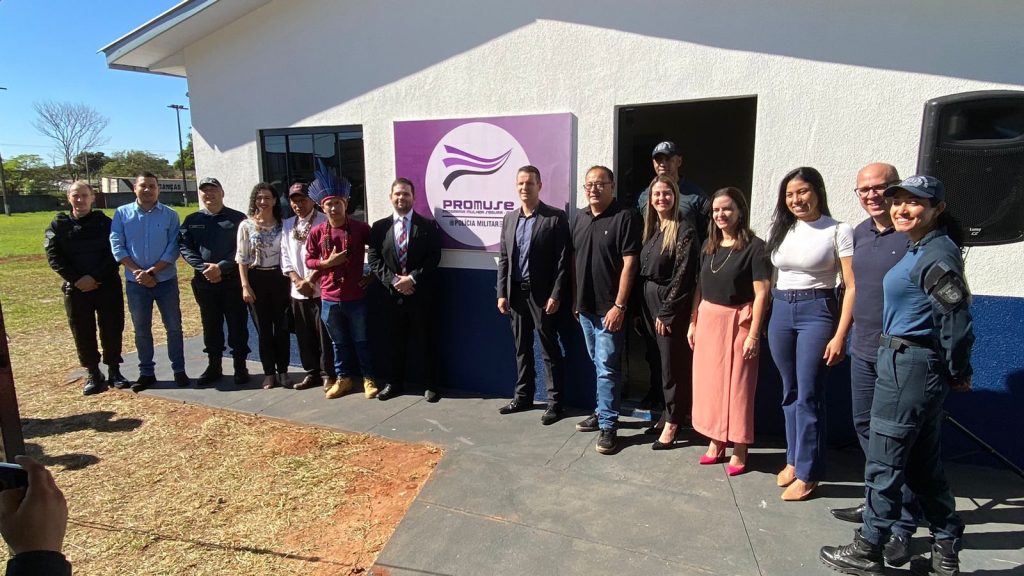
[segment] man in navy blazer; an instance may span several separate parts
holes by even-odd
[[[503,314],[509,315],[516,349],[517,377],[514,398],[499,410],[499,414],[509,414],[532,409],[535,391],[534,344],[534,329],[539,333],[545,367],[548,406],[541,419],[543,425],[551,425],[562,416],[561,398],[564,384],[563,358],[558,339],[555,316],[562,301],[572,295],[569,282],[570,248],[568,220],[564,211],[547,205],[540,201],[539,195],[542,185],[540,172],[536,167],[528,165],[517,170],[516,189],[521,201],[521,207],[506,214],[503,221],[497,279],[497,309]]]
[[[440,399],[433,382],[435,371],[432,367],[435,357],[431,345],[435,338],[432,332],[437,280],[437,269],[441,256],[440,233],[435,222],[422,217],[413,210],[414,184],[406,178],[397,178],[392,185],[389,198],[394,208],[394,215],[375,221],[371,229],[367,263],[385,287],[389,342],[387,348],[389,352],[388,364],[390,372],[387,382],[377,396],[379,400],[385,401],[403,392],[411,368],[417,372],[425,389],[424,396],[429,403]]]

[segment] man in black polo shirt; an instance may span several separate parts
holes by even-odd
[[[99,368],[101,357],[97,343],[97,324],[102,348],[102,362],[108,366],[109,385],[124,389],[130,384],[119,372],[124,324],[124,299],[118,264],[113,256],[109,240],[112,220],[104,213],[91,210],[96,197],[90,185],[78,180],[69,187],[68,196],[71,212],[58,214],[45,232],[44,245],[50,267],[65,280],[63,287],[65,307],[80,363],[88,372],[83,392],[86,396],[107,390],[107,382]]]
[[[234,360],[234,380],[236,384],[244,384],[250,379],[245,360],[249,353],[248,338],[247,310],[242,298],[241,284],[235,257],[238,224],[247,218],[244,214],[223,205],[224,192],[217,178],[206,177],[199,183],[199,197],[204,207],[185,218],[180,230],[179,247],[183,258],[195,271],[191,286],[200,309],[204,343],[209,365],[196,381],[199,386],[210,385],[222,377],[222,355],[225,350],[224,323],[227,322],[228,340]]]
[[[589,205],[578,213],[573,226],[572,240],[575,254],[576,300],[574,311],[581,326],[589,353],[595,365],[597,392],[597,412],[576,425],[577,431],[601,431],[596,450],[603,454],[613,453],[616,448],[616,434],[621,392],[621,356],[624,345],[624,323],[626,307],[638,266],[641,225],[636,211],[620,205],[614,198],[615,186],[613,172],[605,166],[594,166],[587,171],[583,187]]]
[[[855,191],[861,206],[869,217],[854,228],[854,244],[853,267],[857,290],[853,313],[854,321],[851,343],[851,385],[853,422],[862,450],[867,454],[870,435],[871,410],[877,373],[876,361],[882,327],[883,303],[882,277],[905,255],[908,248],[908,235],[894,230],[884,190],[888,187],[901,181],[895,166],[883,163],[872,163],[862,168],[857,174]],[[891,539],[884,547],[885,561],[894,566],[901,566],[910,560],[910,538],[916,529],[917,504],[913,493],[904,485],[903,490],[903,507],[900,520],[893,526]],[[852,508],[832,509],[832,514],[838,519],[861,524],[864,504]]]

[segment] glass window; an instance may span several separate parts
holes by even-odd
[[[352,185],[352,194],[349,204],[349,214],[365,221],[366,194],[362,128],[358,126],[327,127],[261,130],[263,180],[271,183],[284,194],[289,186],[296,181],[309,182],[313,181],[317,158],[326,166],[348,179]]]

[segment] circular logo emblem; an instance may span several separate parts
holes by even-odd
[[[515,187],[515,175],[519,167],[531,163],[519,142],[503,128],[484,122],[472,122],[456,127],[439,140],[428,161],[425,177],[426,198],[437,222],[443,232],[453,239],[472,248],[486,248],[500,243],[501,227],[504,214],[519,205]]]

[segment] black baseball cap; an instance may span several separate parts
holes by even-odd
[[[201,190],[204,186],[213,185],[219,188],[223,188],[220,183],[216,178],[210,177],[204,177],[200,182],[198,186]]]
[[[652,158],[661,155],[671,156],[680,155],[680,153],[674,142],[668,141],[663,141],[656,146],[652,152]]]

